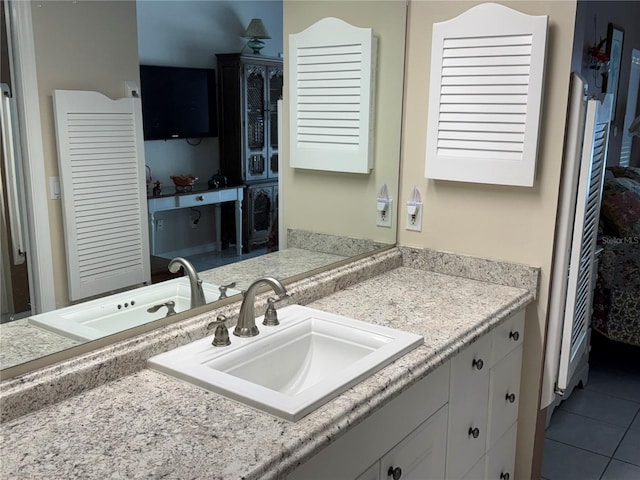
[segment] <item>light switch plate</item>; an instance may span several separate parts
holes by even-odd
[[[61,197],[60,184],[60,180],[58,176],[53,176],[49,177],[49,187],[50,199],[53,200],[59,200]]]

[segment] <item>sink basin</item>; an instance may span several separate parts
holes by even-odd
[[[187,276],[178,278],[113,295],[33,316],[28,319],[29,323],[78,341],[90,341],[165,317],[168,309],[164,307],[153,313],[146,312],[148,308],[171,300],[175,302],[175,311],[178,313],[190,309],[190,286]],[[217,300],[220,294],[219,287],[213,284],[203,283],[203,289],[207,303]],[[227,297],[241,292],[238,290],[227,288]]]
[[[231,335],[231,346],[214,348],[211,344],[212,338],[208,337],[151,358],[147,364],[152,368],[211,391],[218,393],[289,421],[296,421],[424,342],[421,336],[340,316],[298,305],[291,305],[278,310],[280,326],[270,327],[261,325],[263,316],[255,320],[261,332],[257,337],[241,338]]]

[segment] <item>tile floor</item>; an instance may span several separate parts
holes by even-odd
[[[598,334],[593,333],[589,377],[586,388],[577,388],[571,395],[554,413],[546,433],[542,475],[545,480],[624,480],[629,479],[640,480],[640,348],[608,341]]]
[[[219,252],[208,252],[200,254],[185,256],[188,261],[192,263],[197,272],[201,272],[207,270],[262,255],[266,253],[266,247],[256,248],[251,251],[240,256],[237,255],[235,247],[231,247]]]

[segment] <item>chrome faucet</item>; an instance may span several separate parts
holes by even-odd
[[[200,280],[196,271],[192,264],[182,257],[176,257],[169,263],[168,268],[171,273],[176,273],[182,265],[186,274],[189,278],[190,288],[190,308],[198,307],[206,304],[206,302],[202,286],[202,280]]]
[[[271,287],[275,293],[282,297],[287,295],[286,290],[280,281],[272,277],[264,277],[253,282],[245,292],[243,292],[244,297],[241,306],[237,324],[234,330],[234,335],[241,337],[251,337],[259,334],[259,330],[255,324],[255,309],[254,311],[255,296],[260,285],[265,284]]]

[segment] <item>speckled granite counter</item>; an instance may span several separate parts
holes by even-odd
[[[25,318],[7,323],[0,324],[0,368],[6,368],[72,347],[82,342],[80,342],[37,327],[28,323],[28,319]]]
[[[399,267],[309,304],[317,308],[421,334],[425,339],[424,344],[296,423],[287,422],[147,369],[134,373],[3,424],[1,478],[184,478],[232,479],[241,478],[280,478],[339,436],[351,425],[356,424],[433,370],[465,346],[534,299],[532,291],[404,267]]]
[[[200,273],[200,278],[205,282],[209,282],[218,285],[225,285],[235,281],[237,289],[246,290],[256,279],[267,276],[283,279],[308,271],[329,265],[342,260],[347,260],[346,256],[332,254],[297,248],[287,248],[287,249],[248,259],[235,263],[218,267]]]

